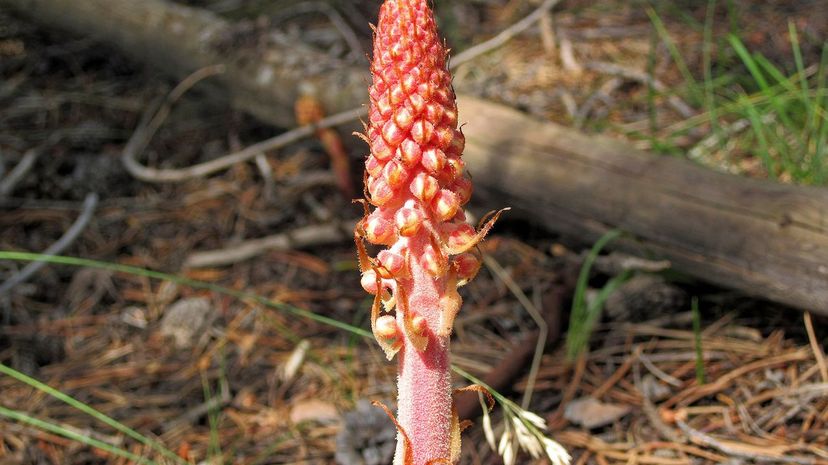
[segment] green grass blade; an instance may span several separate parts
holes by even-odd
[[[280,302],[274,301],[253,293],[235,290],[223,286],[133,266],[87,259],[65,256],[48,256],[36,253],[8,251],[0,251],[0,260],[35,261],[44,261],[55,264],[103,269],[156,279],[168,281],[198,289],[208,290],[240,299],[253,301],[264,306],[350,332],[357,335],[372,338],[372,334],[368,331],[331,318],[316,314],[304,309]]]
[[[600,317],[604,306],[610,295],[614,292],[632,276],[632,271],[626,270],[620,274],[610,279],[601,289],[591,303],[585,314],[585,319],[579,325],[580,329],[573,333],[571,341],[567,339],[567,343],[568,356],[573,360],[585,349],[594,330],[594,328]]]
[[[8,418],[19,422],[28,424],[41,430],[56,434],[74,441],[96,448],[114,455],[126,458],[138,464],[155,465],[159,465],[157,462],[122,449],[110,444],[73,431],[63,427],[31,416],[23,412],[10,409],[0,406],[0,416]],[[184,464],[187,463],[176,456],[177,462]]]
[[[813,151],[811,162],[811,171],[815,174],[814,183],[821,184],[828,182],[828,84],[826,81],[826,75],[828,75],[828,42],[822,48],[821,58],[817,72],[816,85],[816,96],[814,99],[814,120],[813,125],[815,134],[812,137]]]
[[[692,97],[698,102],[704,102],[704,95],[689,68],[684,60],[683,55],[675,43],[672,39],[663,22],[656,11],[651,7],[647,7],[646,12],[648,16],[662,40],[665,44],[680,73],[686,82]]]
[[[789,90],[796,90],[787,77],[782,73],[771,63],[767,59],[760,55],[751,55],[739,38],[731,35],[728,39],[731,45],[747,68],[762,93],[767,96],[771,105],[784,125],[790,129],[796,127],[788,115],[788,111],[783,101],[779,99],[780,91],[771,86],[762,70],[763,69],[776,80],[778,85],[782,87],[788,86]],[[781,153],[787,153],[787,149],[785,151]]]
[[[759,87],[761,91],[766,92],[769,90],[770,86],[767,80],[761,71],[756,61],[739,38],[733,35],[728,36],[728,40],[733,48],[744,64]]]
[[[207,416],[210,431],[209,438],[208,449],[207,453],[212,462],[218,461],[219,465],[223,463],[219,433],[218,428],[219,416],[218,407],[215,403],[214,399],[218,399],[213,394],[208,377],[203,372],[201,377],[203,393],[205,404],[209,406]]]
[[[713,45],[712,32],[717,0],[708,0],[703,33],[703,43],[702,54],[705,102],[704,105],[709,118],[712,131],[721,139],[720,135],[721,131],[716,105],[714,89],[714,82],[712,74],[712,51]]]
[[[603,248],[622,234],[620,230],[614,228],[598,239],[586,257],[579,273],[574,294],[566,343],[567,353],[570,360],[574,360],[583,348],[588,339],[592,328],[588,326],[591,318],[590,311],[586,303],[586,293],[591,269],[597,257]]]
[[[14,379],[30,386],[53,397],[109,426],[146,446],[154,450],[160,454],[181,464],[186,464],[187,462],[165,447],[159,442],[142,435],[136,431],[82,402],[40,381],[3,364],[0,362],[0,373],[4,374]]]
[[[804,62],[796,28],[793,21],[789,21],[788,25],[790,41],[799,80],[799,85],[803,104],[805,105],[807,116],[806,124],[809,126],[814,113],[814,102],[811,101],[810,94],[810,90],[806,73]],[[807,127],[805,132],[808,132]]]
[[[765,126],[759,113],[754,104],[744,97],[742,101],[746,115],[751,122],[751,127],[756,137],[759,144],[760,155],[768,173],[769,178],[773,179],[778,176],[778,170],[776,162],[771,155],[770,146],[766,132]]]

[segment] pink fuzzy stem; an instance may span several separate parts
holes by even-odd
[[[450,458],[451,413],[452,397],[449,353],[450,337],[440,337],[429,330],[427,349],[421,352],[409,343],[404,343],[399,355],[398,398],[398,420],[407,433],[413,447],[414,464],[424,464],[431,460]],[[426,318],[429,328],[437,328],[439,319],[440,280],[436,280],[414,261],[411,271],[412,278],[401,283],[406,288],[409,301],[409,309]],[[402,465],[402,442],[398,441],[395,465]],[[416,250],[411,240],[412,253]]]

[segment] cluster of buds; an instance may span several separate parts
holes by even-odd
[[[386,0],[381,8],[374,39],[369,119],[362,137],[371,147],[365,163],[366,214],[355,230],[364,290],[375,296],[371,319],[373,334],[390,360],[401,350],[398,411],[401,440],[398,444],[396,464],[422,464],[437,460],[455,461],[457,439],[456,413],[453,420],[448,354],[449,338],[461,301],[457,288],[473,278],[482,264],[476,247],[500,214],[492,215],[478,231],[467,223],[463,207],[472,195],[472,184],[461,157],[466,141],[458,125],[458,113],[447,60],[447,49],[439,38],[428,0]],[[369,256],[364,240],[382,248],[374,257]]]
[[[474,248],[497,218],[493,217],[478,231],[467,223],[463,207],[470,200],[472,185],[461,157],[466,140],[458,125],[458,114],[450,74],[446,66],[447,50],[439,40],[432,14],[425,0],[385,1],[381,9],[379,25],[376,30],[372,68],[373,83],[369,91],[371,103],[365,138],[371,150],[366,160],[366,199],[375,209],[368,211],[356,230],[362,275],[362,286],[390,311],[396,303],[404,306],[405,285],[421,277],[438,283],[442,295],[454,294],[457,287],[471,280],[480,268],[480,259]],[[389,315],[374,317],[374,332],[391,359],[402,341]],[[404,324],[402,330],[414,329],[414,337],[426,331],[428,324],[413,308],[406,315],[412,324]],[[454,315],[446,314],[436,332],[440,336],[450,335]],[[385,248],[373,258],[368,257],[362,239]]]

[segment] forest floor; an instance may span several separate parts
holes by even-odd
[[[122,452],[146,458],[149,462],[257,465],[291,463],[387,464],[396,431],[381,411],[365,403],[373,399],[394,406],[395,367],[364,332],[369,326],[370,300],[361,288],[349,226],[362,212],[323,172],[329,169],[329,156],[313,137],[208,178],[172,184],[152,184],[133,179],[121,165],[121,151],[148,105],[178,84],[93,40],[48,30],[0,11],[0,186],[7,185],[20,161],[33,160],[32,168],[0,194],[0,251],[43,252],[69,231],[85,211],[92,215],[61,254],[105,263],[50,264],[0,296],[0,464],[133,464]],[[673,273],[657,262],[642,263],[609,300],[584,355],[569,360],[564,342],[574,282],[591,244],[572,244],[532,225],[503,218],[482,247],[489,264],[462,292],[464,302],[452,347],[454,365],[481,379],[534,342],[533,307],[552,322],[549,341],[534,371],[529,363],[499,391],[514,402],[512,411],[498,404],[490,419],[496,438],[518,438],[514,404],[540,416],[577,464],[634,464],[771,463],[828,464],[828,370],[821,347],[828,346],[825,321]],[[742,102],[737,95],[762,95],[733,41],[792,76],[798,70],[789,28],[796,29],[805,74],[817,80],[825,67],[828,9],[823,1],[658,2],[657,9],[642,1],[593,2],[561,1],[553,16],[502,47],[457,69],[455,87],[560,123],[625,139],[664,156],[691,156],[713,168],[786,182],[825,184],[820,157],[791,161],[775,150],[757,156],[758,134],[736,124],[751,109],[717,102]],[[211,159],[282,132],[229,107],[198,87],[180,99],[147,150],[148,165],[183,166]],[[251,24],[265,14],[270,26],[358,63],[365,52],[349,49],[325,15],[292,13],[295,2],[244,0],[187,2]],[[460,50],[509,26],[532,9],[532,1],[438,1],[439,22],[452,47]],[[163,445],[177,460],[26,383],[22,374],[30,375]],[[367,51],[376,1],[329,3]],[[275,235],[288,245],[226,263],[192,266],[199,253],[213,250],[225,258],[252,240]],[[500,463],[478,419],[464,434],[462,463]],[[591,299],[616,276],[626,257],[604,253],[592,269],[586,296]],[[357,180],[365,149],[357,139],[341,133]],[[2,281],[22,273],[26,262],[0,257]],[[790,126],[764,121],[785,142]],[[546,463],[522,451],[516,463]],[[89,438],[111,445],[113,449],[89,446]],[[472,204],[474,214],[496,207]]]

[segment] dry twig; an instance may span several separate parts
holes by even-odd
[[[223,249],[193,253],[184,261],[184,266],[190,268],[196,268],[227,265],[239,262],[256,256],[270,250],[284,250],[337,243],[352,237],[352,232],[355,226],[355,221],[344,224],[335,224],[313,225],[295,229],[287,232],[250,240],[235,244]]]
[[[660,93],[667,93],[669,90],[665,84],[644,72],[633,69],[616,64],[596,61],[586,62],[585,68],[598,72],[621,77],[641,83],[651,87],[656,91]],[[667,95],[668,102],[683,118],[690,118],[696,114],[692,107],[685,102],[679,97],[675,95]]]
[[[828,383],[828,366],[826,362],[824,354],[818,342],[816,337],[810,312],[804,312],[804,320],[809,340],[810,345],[816,359],[823,381]]]
[[[85,198],[80,215],[67,231],[54,243],[43,252],[43,255],[50,256],[59,254],[75,241],[86,227],[91,219],[98,202],[98,197],[97,193],[90,193]],[[33,261],[28,264],[21,270],[0,285],[0,295],[4,294],[17,285],[24,282],[46,265],[46,261]]]
[[[524,18],[505,29],[492,38],[469,48],[451,58],[451,66],[455,67],[467,62],[481,55],[489,52],[503,45],[513,38],[533,25],[538,21],[560,1],[558,0],[545,0],[538,8]]]
[[[7,197],[31,169],[42,154],[49,148],[56,144],[63,136],[59,131],[51,135],[45,142],[25,152],[20,162],[4,177],[0,181],[0,198]]]

